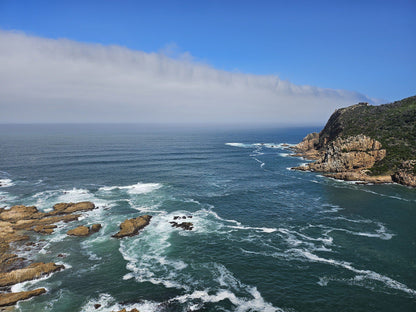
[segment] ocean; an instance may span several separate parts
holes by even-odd
[[[16,305],[16,311],[111,311],[136,308],[141,312],[156,311],[332,311],[416,311],[416,190],[397,185],[363,185],[326,178],[318,173],[292,171],[288,169],[307,161],[290,156],[285,144],[296,144],[308,133],[320,128],[282,128],[252,129],[138,126],[131,125],[0,125],[0,207],[9,207],[16,204],[35,205],[39,210],[48,211],[57,202],[93,201],[99,208],[83,214],[79,221],[59,224],[53,235],[32,234],[37,246],[31,252],[21,248],[18,253],[34,261],[63,263],[66,269],[41,279],[12,286],[14,291],[46,287],[47,293]],[[144,214],[153,215],[151,222],[139,235],[118,240],[110,236],[117,232],[121,221]],[[80,225],[89,225],[99,222],[103,227],[99,232],[85,238],[67,236],[66,231]],[[170,225],[176,216],[184,217],[195,226],[191,232]]]

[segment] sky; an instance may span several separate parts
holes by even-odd
[[[61,122],[143,122],[180,123],[235,123],[297,125],[315,125],[324,123],[335,109],[362,101],[377,104],[390,102],[416,94],[416,0],[308,1],[105,1],[42,1],[0,0],[0,123]]]

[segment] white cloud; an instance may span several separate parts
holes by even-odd
[[[171,58],[161,53],[148,53],[132,50],[118,46],[108,46],[81,43],[64,39],[47,39],[14,32],[0,31],[0,122],[160,122],[273,123],[277,125],[324,123],[335,108],[353,104],[359,101],[373,102],[364,95],[349,91],[325,89],[309,86],[299,86],[272,75],[266,76],[237,73],[218,70],[210,66],[192,61],[190,54],[185,54],[181,57]]]

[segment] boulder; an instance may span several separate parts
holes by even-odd
[[[90,228],[91,233],[95,233],[99,231],[102,227],[101,224],[93,224]]]
[[[77,228],[67,231],[67,234],[73,236],[87,236],[97,232],[101,229],[101,224],[94,224],[90,227],[84,226],[78,226]]]
[[[139,231],[149,224],[152,217],[149,215],[144,215],[136,218],[128,219],[121,223],[120,226],[120,231],[112,236],[113,237],[118,238],[122,238],[128,236],[132,236],[137,235]]]
[[[40,295],[46,292],[46,288],[40,288],[33,290],[29,291],[25,291],[13,293],[4,293],[0,294],[0,307],[8,306],[16,304],[18,301],[28,299],[32,297]]]
[[[76,236],[88,236],[90,234],[90,230],[89,227],[83,226],[79,226],[71,230],[67,231],[67,235]]]

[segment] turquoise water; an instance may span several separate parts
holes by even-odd
[[[1,125],[0,130],[0,178],[3,185],[0,189],[0,207],[17,204],[34,205],[45,212],[58,202],[91,200],[100,208],[84,214],[79,222],[60,225],[52,236],[33,235],[38,244],[35,251],[28,254],[22,249],[20,253],[37,261],[52,261],[65,264],[66,269],[41,280],[18,284],[14,290],[44,287],[48,289],[47,294],[19,304],[17,311],[111,311],[125,307],[148,311],[416,311],[416,190],[396,185],[361,185],[328,179],[314,173],[289,171],[291,167],[306,161],[289,156],[282,143],[297,144],[307,133],[319,129],[163,129],[132,126],[77,125],[55,126],[21,126]],[[117,232],[121,220],[148,213],[154,217],[149,226],[137,236],[118,240],[110,237]],[[87,238],[67,237],[66,231],[78,225],[87,225],[101,222],[101,231]],[[194,231],[172,228],[169,223],[176,216],[192,216]],[[93,307],[96,303],[102,304],[98,310]]]

